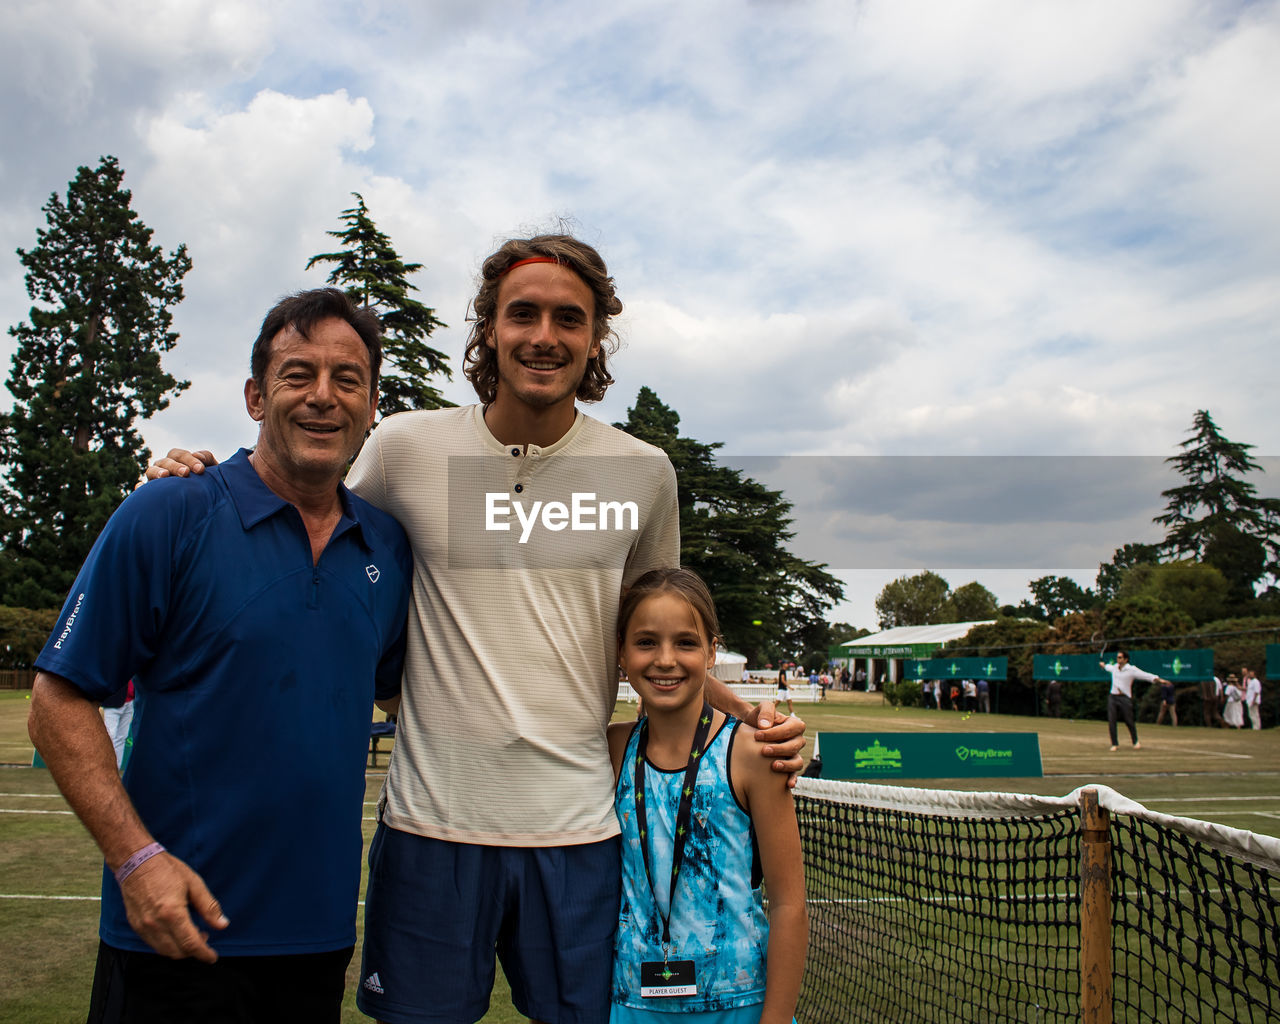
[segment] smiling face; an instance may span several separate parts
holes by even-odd
[[[677,593],[662,590],[643,599],[632,612],[620,645],[619,659],[630,683],[644,700],[646,710],[674,710],[694,702],[701,704],[706,674],[715,663],[714,645],[689,600]]]
[[[486,344],[496,352],[498,379],[495,407],[522,406],[541,411],[561,406],[571,410],[589,360],[599,352],[599,341],[593,335],[594,297],[589,287],[574,271],[555,263],[534,263],[512,269],[503,280],[498,291],[496,316]]]
[[[261,385],[252,378],[245,385],[246,406],[252,418],[260,423],[259,440],[253,456],[275,479],[288,484],[307,485],[337,483],[347,462],[356,453],[375,416],[376,388],[372,383],[369,350],[351,325],[333,316],[316,323],[305,338],[291,325],[274,335]]]

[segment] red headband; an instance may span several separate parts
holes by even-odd
[[[516,261],[511,264],[498,275],[499,279],[516,268],[524,265],[536,263],[547,263],[560,264],[561,261],[555,257],[547,256],[535,256]]]

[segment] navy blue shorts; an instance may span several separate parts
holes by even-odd
[[[610,1010],[613,944],[620,899],[620,839],[561,847],[504,847],[463,844],[422,837],[379,825],[370,847],[362,971],[356,1003],[363,1012],[389,1024],[428,1022],[471,1024],[486,1014],[495,975],[495,955],[501,961],[517,1011],[548,1024],[607,1024]]]
[[[265,1024],[269,1022],[296,1021],[336,1024],[340,1021],[346,970],[354,951],[352,947],[324,953],[252,956],[221,956],[213,965],[193,959],[173,960],[159,954],[123,950],[100,942],[88,1017],[89,1024]]]

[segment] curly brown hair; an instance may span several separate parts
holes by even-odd
[[[623,305],[616,295],[614,281],[598,251],[591,246],[568,235],[558,234],[508,240],[482,263],[480,288],[472,303],[471,327],[464,355],[464,372],[483,404],[488,405],[496,399],[498,375],[496,352],[485,343],[496,319],[498,293],[502,277],[516,262],[534,257],[548,257],[574,271],[592,291],[594,299],[592,339],[599,344],[598,353],[589,360],[575,397],[584,402],[600,401],[613,380],[607,368],[607,357],[617,350],[618,340],[609,320],[622,311]]]

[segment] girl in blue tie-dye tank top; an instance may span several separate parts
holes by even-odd
[[[638,722],[609,725],[609,743],[617,778],[615,805],[622,831],[623,889],[615,947],[611,1024],[655,1024],[675,1014],[690,1015],[700,1024],[787,1024],[792,1021],[802,975],[808,932],[800,842],[793,801],[785,781],[772,771],[751,730],[709,706],[703,698],[704,681],[715,660],[718,624],[711,596],[701,579],[688,569],[660,569],[644,574],[624,595],[618,618],[619,662],[643,702],[645,717]],[[770,899],[766,920],[759,887],[761,872]]]

